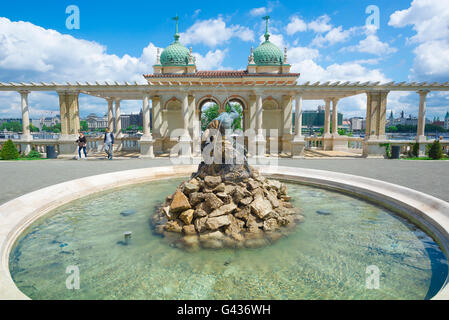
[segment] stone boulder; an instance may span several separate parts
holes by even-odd
[[[223,205],[223,201],[214,194],[212,193],[207,193],[205,194],[204,195],[204,199],[206,204],[210,209],[214,210],[218,208]]]
[[[261,219],[262,219],[270,213],[273,209],[273,208],[270,201],[266,199],[261,196],[257,196],[253,201],[250,206],[251,208],[251,212]]]
[[[197,184],[188,183],[184,184],[183,190],[184,194],[188,196],[189,195],[192,193],[199,191],[200,188],[198,184]]]
[[[204,179],[205,184],[210,188],[214,188],[219,185],[222,181],[222,180],[221,176],[206,176]]]
[[[231,203],[222,206],[215,210],[210,213],[209,216],[210,218],[219,216],[226,215],[233,212],[237,207],[238,206],[233,203]]]
[[[192,222],[194,214],[195,211],[193,209],[189,209],[189,210],[184,211],[179,215],[179,219],[183,221],[184,223],[188,225]]]
[[[179,190],[175,193],[175,194],[171,203],[170,208],[170,212],[174,213],[178,213],[186,210],[191,209],[191,206],[188,199],[184,194],[184,193]]]
[[[208,218],[206,222],[206,227],[210,230],[216,230],[220,228],[221,227],[231,224],[231,221],[228,215],[223,215],[225,216],[220,216],[216,217]]]

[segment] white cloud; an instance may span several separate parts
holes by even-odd
[[[151,43],[144,49],[141,58],[125,55],[121,57],[107,53],[106,47],[96,42],[77,39],[69,35],[65,35],[53,30],[48,30],[27,22],[12,22],[6,18],[0,18],[0,79],[7,81],[53,81],[57,82],[74,81],[110,81],[114,80],[123,81],[136,81],[144,83],[142,72],[151,72],[156,57],[156,47]]]
[[[292,16],[288,24],[285,29],[288,35],[292,35],[298,32],[303,32],[307,30],[307,23],[303,20],[296,16]]]
[[[219,18],[199,21],[195,22],[185,33],[181,33],[181,42],[188,44],[197,44],[201,43],[210,47],[214,47],[227,42],[232,38],[238,38],[244,41],[254,41],[254,35],[253,31],[244,26],[236,25],[232,25],[228,27],[222,17],[217,17]]]
[[[300,62],[306,60],[312,60],[318,58],[320,55],[318,50],[310,48],[304,47],[294,47],[289,49],[288,50],[288,60],[290,64],[292,64]]]
[[[271,12],[271,8],[261,7],[259,8],[254,8],[250,11],[250,15],[253,16],[258,16],[265,15],[270,12]]]
[[[336,28],[332,28],[329,32],[328,31],[324,37],[320,34],[316,36],[313,40],[311,44],[317,46],[322,47],[326,45],[333,45],[340,42],[344,42],[348,40],[350,36],[353,31],[353,29],[345,30],[342,29],[342,26],[340,26]]]
[[[446,81],[449,77],[449,0],[434,1],[424,0],[414,0],[408,9],[397,11],[391,15],[388,24],[393,27],[400,28],[411,25],[416,34],[407,40],[409,44],[417,43],[418,45],[414,50],[415,56],[413,68],[411,70],[411,80],[422,81]]]
[[[317,33],[324,33],[330,31],[332,27],[329,23],[331,19],[330,18],[328,15],[323,15],[308,24],[308,29],[315,31]]]
[[[210,51],[204,56],[198,53],[193,53],[196,58],[196,64],[198,69],[201,70],[215,70],[219,69],[223,70],[224,69],[222,65],[222,63],[225,57],[228,50],[227,49],[223,50],[218,49],[214,51]]]
[[[287,45],[282,35],[280,34],[271,34],[269,40],[278,47],[282,50],[283,50],[283,48],[287,47]],[[259,38],[260,41],[263,42],[265,41],[264,35],[261,35]]]
[[[357,45],[348,47],[345,50],[352,52],[359,52],[372,54],[380,56],[387,55],[393,53],[397,51],[397,49],[389,46],[389,44],[384,42],[380,41],[377,35],[372,34],[361,40]]]

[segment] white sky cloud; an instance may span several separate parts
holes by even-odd
[[[314,38],[311,44],[320,47],[322,47],[326,45],[333,45],[337,43],[344,42],[348,40],[353,31],[353,29],[345,30],[343,30],[342,26],[338,26],[340,27],[333,28],[323,36],[319,34]]]
[[[323,15],[321,16],[315,20],[309,23],[308,24],[308,29],[315,31],[317,33],[324,33],[330,31],[332,27],[331,23],[330,25],[329,23],[331,19],[330,18],[328,15]]]
[[[264,7],[260,7],[258,8],[254,8],[250,11],[250,15],[253,16],[260,16],[265,15],[270,12],[271,12],[271,9]]]
[[[399,10],[395,12],[390,16],[389,25],[397,28],[402,28],[411,25],[416,34],[407,40],[409,44],[417,43],[418,45],[414,50],[415,56],[413,68],[411,70],[411,80],[426,81],[446,81],[449,77],[449,0],[432,1],[426,0],[414,0],[408,9],[403,10]]]
[[[296,16],[292,16],[288,24],[285,29],[288,35],[292,35],[298,32],[303,32],[307,30],[307,23],[303,20]]]
[[[224,59],[228,50],[227,49],[223,50],[218,49],[214,51],[210,51],[204,56],[198,53],[194,53],[195,58],[196,56],[196,61],[197,69],[200,70],[210,70],[225,69],[222,65]]]
[[[194,23],[185,33],[181,33],[181,42],[185,44],[204,44],[210,47],[214,47],[226,43],[232,38],[238,38],[244,41],[254,41],[254,32],[246,27],[238,25],[232,25],[228,27],[222,17],[219,17],[215,19],[201,20]]]

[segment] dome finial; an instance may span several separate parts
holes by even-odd
[[[176,31],[174,37],[176,42],[177,40],[178,42],[180,35],[179,37],[178,29],[178,25],[179,17],[177,13],[176,16],[171,19],[176,21]]]
[[[266,21],[266,31],[264,36],[266,41],[268,41],[270,36],[270,34],[268,32],[268,24],[270,17],[271,16],[266,15],[268,16],[264,16],[262,19]]]

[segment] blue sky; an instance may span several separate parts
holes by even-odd
[[[174,30],[173,16],[179,13],[181,40],[188,48],[192,45],[199,69],[245,69],[251,47],[257,47],[264,32],[263,15],[271,15],[270,25],[271,41],[282,47],[287,47],[293,71],[301,73],[300,83],[307,81],[449,81],[449,0],[346,1],[342,0],[314,1],[172,1],[168,3],[161,1],[48,1],[1,2],[0,7],[0,81],[99,81],[110,80],[143,82],[142,73],[151,73],[157,47],[164,48],[172,42]],[[30,97],[32,118],[58,111],[58,102],[55,94],[33,93]],[[416,93],[390,93],[387,108],[396,112],[417,113],[418,98]],[[443,116],[449,109],[449,95],[445,93],[430,93],[428,101],[428,117]],[[0,117],[20,116],[19,98],[17,93],[0,93]],[[363,116],[367,98],[363,95],[340,101],[341,110],[346,116]],[[103,114],[107,108],[104,100],[81,96],[81,116],[93,112]],[[80,8],[80,30],[66,29],[66,7],[74,4]],[[379,28],[366,27],[366,9],[370,4],[379,7]],[[123,102],[123,112],[139,112],[140,102]],[[305,109],[314,109],[322,101],[305,101]]]

